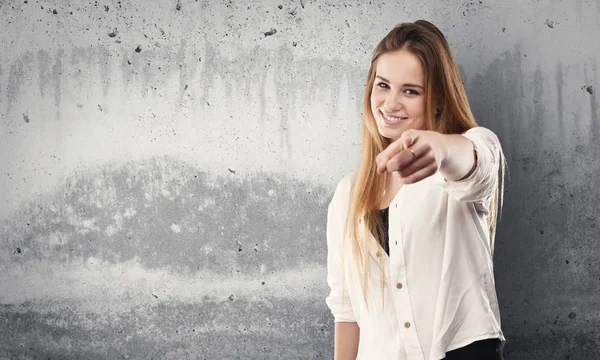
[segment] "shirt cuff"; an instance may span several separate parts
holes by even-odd
[[[497,185],[498,177],[500,146],[498,138],[491,130],[481,127],[475,127],[462,134],[472,142],[477,158],[475,170],[466,178],[461,180],[449,181],[442,176],[435,183],[448,192],[449,196],[459,201],[474,202],[485,200],[493,194]]]

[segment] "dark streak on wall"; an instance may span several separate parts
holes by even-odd
[[[5,221],[1,226],[2,246],[6,253],[18,246],[23,252],[9,258],[12,263],[46,260],[58,263],[91,256],[114,263],[139,257],[144,268],[174,268],[185,272],[203,270],[226,274],[234,270],[247,275],[258,274],[262,265],[281,271],[300,266],[306,263],[324,263],[326,255],[323,251],[326,208],[330,194],[325,188],[295,181],[284,175],[260,175],[244,179],[237,178],[209,180],[206,173],[178,160],[166,157],[116,165],[71,177],[55,195],[48,195],[44,201],[32,203]],[[47,243],[46,238],[61,237],[60,245]],[[214,250],[207,256],[204,250],[207,246]],[[243,244],[244,251],[238,251],[237,244]]]

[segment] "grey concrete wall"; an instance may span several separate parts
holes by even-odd
[[[307,359],[332,357],[334,323],[325,303],[326,207],[338,180],[357,165],[360,143],[360,102],[372,47],[397,23],[425,18],[437,24],[450,41],[478,122],[499,134],[509,163],[510,177],[495,253],[497,285],[509,359],[600,359],[600,248],[598,244],[600,163],[598,57],[600,53],[600,1],[423,1],[419,2],[265,1],[27,1],[0,1],[0,358],[132,359],[137,358],[172,359]]]

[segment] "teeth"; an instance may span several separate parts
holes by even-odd
[[[386,114],[382,113],[383,117],[387,119],[388,121],[392,122],[396,122],[402,119],[403,119],[405,118],[395,117],[387,116]]]

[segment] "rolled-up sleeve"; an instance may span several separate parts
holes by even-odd
[[[356,320],[350,301],[348,290],[349,283],[344,282],[344,267],[342,263],[342,240],[344,223],[343,219],[345,218],[340,211],[340,202],[342,196],[344,179],[342,180],[336,189],[333,197],[328,207],[327,224],[326,232],[327,242],[327,281],[330,288],[330,292],[326,299],[326,303],[330,309],[334,317],[334,322],[355,322]]]
[[[482,127],[474,127],[461,135],[467,138],[473,143],[477,158],[477,163],[476,168],[470,176],[462,180],[450,181],[443,178],[437,183],[448,192],[449,196],[459,201],[472,202],[482,202],[494,194],[498,181],[498,173],[500,162],[501,146],[497,136],[489,129]]]

